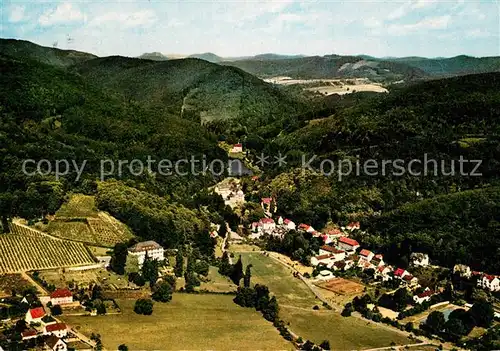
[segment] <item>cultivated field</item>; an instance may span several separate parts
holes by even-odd
[[[120,242],[125,242],[131,239],[133,235],[126,225],[104,212],[101,212],[96,209],[94,197],[78,194],[73,194],[67,203],[63,204],[56,214],[55,218],[46,225],[39,223],[36,225],[40,229],[60,238],[75,241],[83,242],[92,245],[111,247]]]
[[[82,218],[93,217],[97,217],[98,211],[95,202],[95,197],[81,194],[72,194],[68,202],[64,203],[56,213],[56,218],[73,218],[77,217]]]
[[[292,350],[293,346],[282,338],[270,322],[265,321],[260,313],[252,309],[240,307],[232,301],[233,296],[217,295],[174,294],[173,299],[170,303],[155,303],[153,315],[149,316],[138,315],[133,312],[133,306],[136,300],[117,300],[123,314],[118,315],[91,317],[63,317],[64,321],[89,336],[92,332],[101,334],[105,348],[115,350],[121,344],[126,344],[131,350],[148,349],[181,350],[229,350],[233,349],[244,350]]]
[[[11,273],[31,270],[86,265],[95,263],[87,250],[83,244],[69,241],[58,240],[43,236],[8,234],[0,235],[0,273]]]
[[[362,294],[364,290],[365,286],[359,283],[349,280],[341,278],[335,278],[327,281],[323,281],[315,282],[314,284],[319,287],[322,294],[326,298],[332,303],[339,306],[344,306],[346,303],[351,301],[354,297]]]
[[[289,328],[304,339],[309,339],[317,343],[329,340],[333,350],[348,350],[388,346],[393,342],[399,345],[409,343],[409,339],[400,333],[374,323],[370,323],[354,317],[347,318],[343,317],[338,313],[321,307],[321,303],[301,280],[293,277],[291,270],[271,258],[260,253],[242,252],[242,259],[245,267],[249,262],[253,265],[252,272],[252,284],[259,283],[267,285],[272,293],[277,296],[280,306],[280,318],[290,323]],[[316,304],[321,309],[317,311],[312,309]]]

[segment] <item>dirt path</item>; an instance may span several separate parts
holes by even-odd
[[[29,275],[25,272],[21,272],[22,277],[28,281],[34,286],[35,286],[38,291],[43,295],[49,295],[48,291],[47,291],[40,285]]]

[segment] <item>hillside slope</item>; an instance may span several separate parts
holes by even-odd
[[[269,139],[270,143],[257,151],[272,155],[279,151],[287,156],[287,170],[268,167],[262,181],[256,187],[254,197],[271,196],[276,197],[279,214],[320,229],[329,221],[344,223],[354,220],[361,220],[369,235],[359,238],[362,243],[372,243],[374,248],[385,247],[388,257],[397,257],[405,242],[412,243],[414,249],[431,253],[434,258],[447,265],[456,260],[472,264],[479,269],[498,271],[499,252],[488,249],[489,260],[482,262],[480,251],[487,245],[497,247],[500,239],[500,217],[496,214],[500,181],[500,73],[489,73],[430,81],[401,89],[382,97],[370,98],[341,108],[332,116],[310,122],[305,126]],[[309,164],[314,172],[304,165],[302,155],[307,161],[316,156]],[[411,252],[407,244],[405,253]]]
[[[377,81],[413,80],[423,78],[428,75],[418,68],[414,68],[403,63],[377,60],[366,60],[361,57],[353,56],[325,55],[327,56],[297,57],[299,58],[285,58],[277,60],[262,60],[256,59],[242,60],[230,62],[222,62],[221,64],[237,67],[260,77],[287,76],[298,79],[315,79],[330,78],[353,77],[365,77]]]
[[[9,56],[19,59],[29,59],[59,67],[67,67],[74,64],[98,57],[95,55],[73,50],[63,50],[55,48],[51,48],[38,45],[28,41],[13,39],[0,39],[0,52],[2,55]]]
[[[304,104],[281,90],[237,68],[220,66],[203,60],[190,58],[160,62],[147,61],[115,56],[88,61],[74,67],[77,72],[89,80],[110,90],[124,95],[127,100],[140,102],[193,121],[204,122],[216,119],[237,119],[245,122],[248,127],[255,128],[286,115],[295,114],[305,108]]]

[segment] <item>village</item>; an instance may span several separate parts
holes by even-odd
[[[214,294],[234,294],[237,286],[229,284],[225,278],[213,273],[224,253],[230,252],[229,262],[233,264],[238,255],[259,260],[267,258],[286,268],[286,272],[303,288],[307,289],[322,305],[314,305],[314,311],[322,308],[366,321],[387,324],[386,328],[399,329],[411,340],[430,343],[447,341],[418,328],[425,325],[428,316],[436,311],[448,317],[455,311],[473,311],[476,301],[466,298],[461,290],[481,290],[492,301],[498,300],[500,277],[472,270],[469,266],[457,264],[451,269],[437,266],[425,252],[412,252],[407,266],[391,265],[381,253],[363,246],[361,222],[352,221],[344,225],[329,225],[326,229],[317,230],[307,223],[297,223],[280,215],[274,197],[262,197],[259,202],[246,200],[241,178],[229,178],[223,180],[211,189],[222,197],[224,204],[240,215],[242,207],[252,202],[252,206],[260,207],[264,216],[245,227],[239,225],[236,231],[228,225],[223,235],[221,225],[212,223],[209,235],[216,245],[216,258],[207,268],[201,290]],[[101,335],[80,331],[80,318],[110,318],[121,315],[123,310],[121,303],[151,294],[138,275],[145,263],[153,261],[158,264],[158,271],[147,287],[172,277],[177,281],[177,291],[184,292],[185,280],[174,273],[177,250],[167,249],[152,239],[125,245],[127,260],[128,277],[115,274],[110,267],[116,253],[109,249],[93,247],[95,261],[83,266],[42,270],[27,270],[23,274],[35,290],[25,289],[0,300],[0,308],[9,311],[2,320],[4,330],[11,330],[29,347],[39,347],[49,350],[89,350],[102,348]],[[291,233],[297,233],[319,244],[316,251],[305,259],[267,249],[266,243],[271,239],[282,240]],[[40,235],[52,237],[48,234],[39,232],[17,221],[12,227],[26,232],[33,237]],[[493,303],[495,320],[494,325],[498,325],[500,314],[498,303]],[[242,152],[241,144],[233,145],[232,152]],[[259,182],[259,176],[250,176],[251,182]],[[402,302],[396,300],[403,293],[405,297]],[[67,320],[78,321],[78,328]],[[474,332],[486,333],[486,327]],[[272,279],[289,279],[289,277],[272,277]]]

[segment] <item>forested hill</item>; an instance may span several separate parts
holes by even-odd
[[[433,59],[417,57],[412,57],[389,59],[388,61],[398,62],[421,70],[430,75],[438,77],[471,74],[477,73],[500,72],[500,57],[472,57],[464,55],[454,57],[448,58],[433,58]]]
[[[250,128],[256,128],[286,116],[297,114],[307,109],[307,103],[296,96],[292,96],[279,87],[275,87],[237,68],[221,66],[203,60],[191,58],[158,62],[113,56],[88,61],[73,67],[83,77],[110,90],[124,95],[128,101],[137,101],[199,123],[213,120],[236,119]]]
[[[307,57],[285,58],[278,60],[249,59],[230,62],[221,62],[221,64],[240,68],[252,74],[262,77],[287,76],[298,79],[321,79],[343,77],[364,77],[369,78],[374,81],[395,81],[402,80],[409,81],[429,77],[423,70],[399,62],[380,60],[368,60],[358,56],[324,55],[326,56],[313,56]]]
[[[129,104],[121,97],[104,93],[100,88],[91,84],[80,76],[52,66],[28,60],[24,61],[14,60],[8,57],[0,57],[0,214],[4,220],[16,216],[28,218],[38,218],[57,209],[67,192],[75,191],[93,194],[96,189],[95,181],[99,178],[100,160],[111,159],[115,161],[139,159],[145,161],[148,155],[154,160],[168,159],[173,161],[194,156],[200,159],[204,155],[209,159],[226,159],[226,154],[217,145],[216,137],[205,130],[200,124],[136,104]],[[191,195],[216,181],[210,176],[181,176],[144,173],[138,177],[125,170],[121,177],[115,172],[111,177],[126,180],[128,185],[165,197],[164,201],[188,201]],[[44,176],[27,176],[23,174],[21,166],[24,159],[40,160],[45,159],[51,162],[52,172]],[[55,179],[54,162],[61,159],[74,160],[80,165],[87,159],[86,167],[79,182],[75,181],[76,172],[73,167],[60,179]],[[33,171],[34,166],[30,166],[27,171]]]
[[[329,221],[344,223],[360,219],[369,233],[369,238],[359,238],[363,242],[372,242],[377,249],[383,248],[395,258],[404,241],[407,253],[409,247],[431,253],[434,258],[447,265],[455,260],[470,264],[479,269],[491,269],[500,274],[498,265],[490,262],[500,262],[500,252],[496,250],[500,236],[500,220],[497,207],[500,177],[500,73],[489,73],[430,81],[394,91],[387,95],[351,101],[330,117],[313,120],[293,131],[279,133],[269,144],[259,145],[258,153],[275,154],[278,150],[287,155],[287,168],[268,169],[258,190],[259,195],[274,196],[282,215],[321,228]],[[317,157],[310,165],[319,172],[322,160],[331,160],[335,168],[329,177],[330,163],[325,166],[326,175],[300,170],[303,154]],[[353,172],[338,179],[339,161],[351,162]],[[477,163],[464,163],[462,175],[459,164],[460,157],[465,160],[483,160],[475,172],[471,174]],[[368,160],[374,160],[378,166],[373,170],[363,171],[363,163]],[[402,173],[391,166],[399,159],[406,169]],[[485,262],[476,259],[484,248],[489,255]],[[411,160],[420,160],[412,166],[413,175],[407,170]],[[382,168],[384,160],[390,162],[384,174]],[[425,159],[431,160],[427,167],[428,173],[424,173]],[[359,159],[361,171],[356,174],[356,163]],[[450,174],[453,162],[454,173]]]
[[[63,50],[55,48],[51,48],[38,45],[28,41],[13,39],[0,39],[0,53],[18,59],[28,59],[60,67],[67,67],[74,64],[95,58],[98,56],[92,54],[73,50]]]

